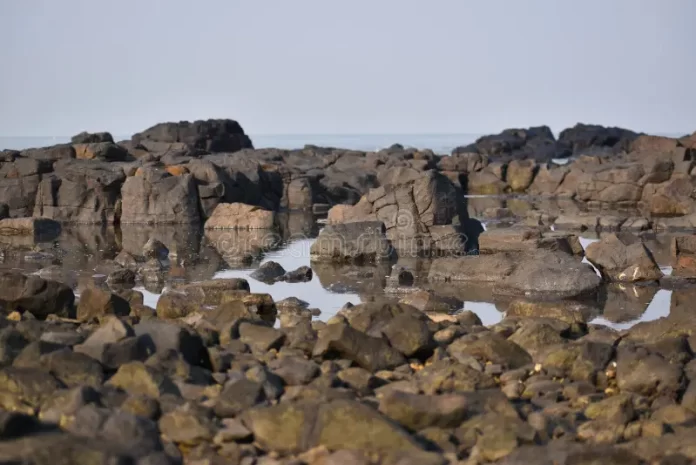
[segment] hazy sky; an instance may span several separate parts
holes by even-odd
[[[236,118],[250,134],[300,133],[486,133],[512,127],[549,124],[555,131],[579,122],[619,125],[650,132],[683,133],[696,131],[696,0],[378,0],[329,1],[325,0],[260,1],[256,0],[0,0],[0,136],[72,135],[83,130],[108,130],[115,134],[128,134],[162,121],[224,117]]]

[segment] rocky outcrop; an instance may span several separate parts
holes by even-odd
[[[656,281],[660,279],[663,275],[649,250],[640,240],[628,235],[617,236],[616,234],[609,234],[600,240],[589,245],[586,250],[587,259],[598,269],[605,281],[624,282]]]
[[[141,169],[139,174],[127,178],[123,184],[121,191],[121,213],[120,220],[122,224],[198,223],[201,219],[196,185],[191,175],[173,176],[161,170],[151,168]]]
[[[146,144],[150,142],[162,144],[171,144],[180,143],[191,149],[200,150],[208,152],[233,152],[247,148],[253,148],[251,141],[237,121],[227,119],[209,120],[189,122],[185,121],[179,122],[161,123],[133,136],[131,140],[133,144]]]
[[[387,237],[401,256],[442,255],[461,254],[465,252],[467,237],[458,223],[462,220],[468,220],[467,212],[461,210],[462,201],[461,194],[447,178],[432,170],[422,175],[407,174],[396,183],[370,190],[354,207],[337,206],[329,212],[330,222],[372,221],[376,220],[384,223]]]
[[[109,163],[93,161],[61,161],[56,163],[52,174],[45,176],[38,187],[34,210],[34,216],[50,218],[60,222],[69,223],[80,223],[113,224],[117,218],[117,209],[120,204],[121,188],[126,178],[122,169]]]

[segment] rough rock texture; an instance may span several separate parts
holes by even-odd
[[[663,274],[647,247],[641,242],[625,235],[620,237],[615,234],[611,234],[602,237],[601,241],[590,244],[586,250],[587,259],[597,268],[602,275],[603,279],[607,281],[626,282],[653,281],[661,278]]]
[[[311,261],[322,262],[351,263],[366,264],[389,260],[394,254],[391,242],[387,239],[385,226],[383,222],[373,221],[371,222],[353,222],[342,224],[329,225],[325,227],[312,245],[310,251]]]
[[[238,203],[230,204],[218,204],[205,224],[205,229],[273,229],[275,226],[275,214],[271,211],[265,210],[259,207]]]
[[[134,145],[151,142],[166,144],[180,143],[190,148],[212,152],[234,152],[246,148],[253,148],[251,141],[245,134],[241,126],[235,121],[227,119],[209,120],[189,122],[185,121],[174,123],[161,123],[133,136],[131,140]]]
[[[172,176],[167,173],[154,169],[145,169],[138,175],[128,177],[124,183],[121,190],[122,201],[120,222],[123,224],[138,223],[152,224],[169,223],[181,224],[201,222],[201,218],[196,185],[192,177],[187,174],[180,176]]]
[[[332,223],[375,220],[383,222],[386,228],[387,237],[402,256],[443,255],[464,253],[466,239],[459,227],[451,225],[454,220],[464,221],[468,219],[465,212],[460,212],[461,194],[447,178],[433,171],[422,174],[405,173],[393,179],[393,183],[371,190],[353,207],[337,206],[338,210],[329,212],[329,217]]]

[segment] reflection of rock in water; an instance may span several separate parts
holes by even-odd
[[[247,267],[256,261],[261,260],[264,252],[277,249],[281,246],[282,241],[278,232],[273,230],[205,230],[205,236],[206,244],[217,250],[217,251],[230,268]]]
[[[324,288],[333,292],[342,293],[353,293],[373,295],[378,294],[382,294],[386,285],[387,277],[391,270],[390,264],[384,264],[373,266],[340,265],[325,263],[313,263],[312,268],[315,274]]]
[[[637,320],[641,317],[653,299],[659,288],[655,286],[641,286],[617,284],[612,284],[606,286],[601,289],[599,298],[603,311],[603,317],[607,320],[614,323],[623,323]]]
[[[170,255],[170,259],[179,263],[184,260],[190,260],[199,253],[202,239],[202,231],[199,225],[192,224],[170,225],[135,225],[135,224],[122,225],[120,238],[122,249],[136,256],[142,255],[143,248],[149,239],[155,239],[160,241],[169,249]]]
[[[694,311],[694,307],[696,303],[696,287],[690,287],[686,288],[672,290],[670,305],[670,316],[687,316],[693,318],[696,322],[696,315]]]
[[[392,267],[387,280],[385,291],[389,293],[398,293],[411,292],[419,289],[420,286],[424,285],[430,268],[431,260],[419,258],[401,257]]]
[[[500,300],[496,302],[496,306],[507,314],[505,316],[518,317],[539,317],[556,319],[570,324],[577,323],[587,323],[600,314],[600,310],[596,303],[590,302],[566,301],[562,300],[556,301],[533,301],[521,298],[509,300]]]
[[[285,241],[292,240],[297,240],[313,238],[317,237],[319,228],[315,218],[311,212],[301,211],[291,211],[287,212],[281,212],[276,214],[276,220],[281,238]]]

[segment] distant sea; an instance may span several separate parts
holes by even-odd
[[[376,151],[390,146],[397,143],[407,147],[422,149],[430,149],[439,154],[450,154],[455,147],[469,144],[475,141],[481,135],[473,134],[339,134],[335,135],[317,134],[298,134],[294,135],[250,135],[255,148],[301,149],[308,144],[319,146],[340,148],[364,151]],[[42,147],[69,142],[71,137],[0,137],[0,150],[9,149],[20,150],[29,148]],[[130,136],[115,136],[116,140],[130,139]]]

